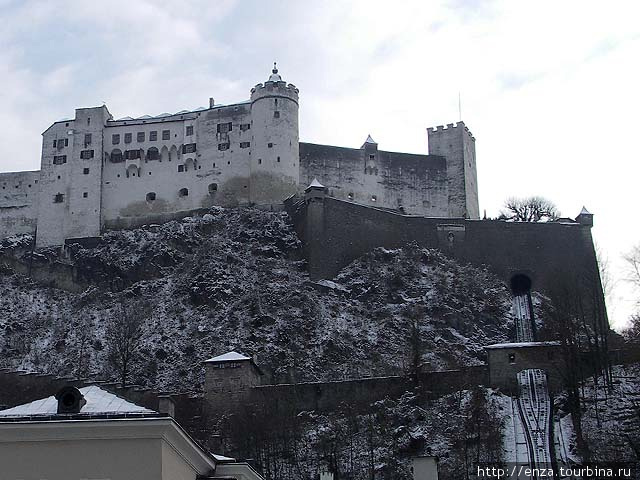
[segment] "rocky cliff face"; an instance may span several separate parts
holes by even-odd
[[[106,357],[105,326],[121,307],[134,306],[145,300],[151,305],[149,317],[143,321],[143,346],[135,361],[133,382],[170,390],[198,391],[203,379],[201,361],[232,349],[256,355],[270,382],[316,380],[407,372],[418,353],[421,361],[436,369],[479,363],[483,359],[482,345],[507,339],[510,319],[508,290],[488,272],[458,264],[439,253],[410,245],[398,250],[377,249],[345,268],[333,281],[309,282],[299,250],[299,243],[284,214],[250,209],[214,209],[207,215],[132,230],[108,232],[96,248],[71,247],[67,261],[76,269],[78,279],[90,286],[80,294],[41,286],[5,267],[0,278],[0,366],[89,377],[111,377],[115,374]],[[14,239],[0,246],[2,257],[26,256],[28,238]],[[414,341],[416,330],[421,334],[419,348]],[[35,256],[52,256],[51,252],[44,251]]]

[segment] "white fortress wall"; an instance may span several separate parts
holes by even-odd
[[[0,173],[0,238],[18,234],[34,233],[36,226],[40,171],[27,171],[20,172]]]

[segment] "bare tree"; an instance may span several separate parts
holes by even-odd
[[[506,208],[501,213],[502,217],[515,221],[522,222],[534,222],[551,221],[556,219],[561,215],[554,203],[540,196],[531,196],[533,197],[522,198],[512,197],[507,199],[504,206]]]
[[[614,291],[617,282],[613,275],[611,265],[609,258],[598,242],[594,242],[595,253],[599,271],[600,278],[603,294],[608,305],[612,305],[614,298]]]
[[[634,246],[629,253],[623,256],[624,259],[627,265],[627,280],[631,283],[637,288],[640,289],[640,243],[639,245]]]
[[[125,387],[132,364],[139,356],[144,323],[150,317],[151,307],[149,303],[144,301],[137,301],[130,304],[120,303],[106,327],[106,338],[108,349],[108,361],[118,373],[120,383],[123,388]]]
[[[631,318],[628,327],[624,330],[623,334],[626,340],[631,343],[635,344],[640,345],[640,314],[635,314],[631,316]]]

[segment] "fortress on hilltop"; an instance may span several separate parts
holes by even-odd
[[[209,206],[264,205],[281,205],[285,199],[304,190],[316,177],[334,198],[426,217],[466,218],[477,219],[479,215],[474,137],[462,122],[428,129],[429,155],[420,155],[382,151],[369,135],[361,148],[348,148],[299,142],[298,112],[299,89],[283,81],[275,65],[267,82],[252,87],[249,100],[230,105],[216,105],[211,98],[207,107],[153,116],[113,118],[106,106],[76,109],[75,118],[57,121],[43,132],[41,170],[0,174],[0,238],[26,233],[35,234],[37,247],[63,245],[67,240],[99,236],[106,230],[163,222]]]

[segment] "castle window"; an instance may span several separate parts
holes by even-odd
[[[377,196],[373,195],[371,197],[371,201],[374,202],[378,201],[377,200]]]
[[[208,191],[210,195],[213,195],[218,190],[218,186],[217,183],[213,183],[208,185]]]
[[[183,188],[179,190],[179,196],[181,197],[185,197],[189,195],[189,192],[187,188]]]
[[[250,129],[251,127],[252,126],[248,123],[244,124],[240,124],[240,130],[242,131],[246,131]]]
[[[262,164],[262,159],[258,159],[258,164]]]
[[[89,133],[84,135],[84,143],[85,147],[91,144],[92,142],[92,134]]]
[[[53,164],[56,165],[60,165],[66,163],[67,159],[66,155],[60,155],[58,156],[54,156],[53,159]]]
[[[64,201],[64,194],[60,193],[59,193],[54,196],[54,203],[63,203]]]
[[[145,140],[145,132],[137,132],[137,142],[144,142]]]
[[[227,133],[231,131],[232,131],[232,122],[227,122],[229,123],[222,123],[217,125],[217,133]]]
[[[114,149],[111,153],[110,157],[110,161],[113,163],[120,163],[124,161],[124,159],[122,151],[118,149]]]
[[[157,141],[157,136],[158,132],[156,131],[150,131],[149,134],[149,141]]]
[[[281,160],[279,156],[277,157],[277,161],[279,164]]]
[[[374,154],[370,154],[369,157],[370,160],[375,160],[375,156]]]
[[[354,194],[350,192],[351,193],[348,193],[347,197],[350,201],[351,200],[354,198]]]
[[[162,140],[170,140],[170,130],[163,130],[162,133]]]
[[[152,147],[148,149],[147,154],[147,159],[150,160],[158,160],[160,159],[160,155],[159,151],[156,147]]]
[[[57,140],[54,139],[53,142],[53,147],[55,148],[57,145]]]
[[[137,149],[135,150],[129,150],[125,151],[125,159],[128,160],[140,159],[141,157],[141,150]]]
[[[276,118],[280,118],[280,112],[278,111],[274,111],[274,113],[273,117]]]
[[[273,143],[269,142],[271,143],[268,143],[268,148],[272,148],[273,147]]]
[[[132,142],[132,133],[125,133],[124,139],[124,143],[126,143],[127,144]]]
[[[515,353],[510,353],[508,356],[508,360],[510,364],[516,364]]]
[[[118,134],[113,134],[112,137],[112,144],[115,145],[119,144],[120,142],[120,135]]]
[[[216,164],[214,161],[212,166],[214,167],[212,168],[216,168]]]
[[[88,198],[88,192],[83,192],[83,198]]]
[[[156,200],[156,193],[154,192],[150,192],[146,194],[146,201],[148,202],[152,202]]]
[[[80,154],[80,158],[84,160],[94,158],[94,150],[82,150]]]
[[[240,148],[249,148],[250,146],[250,142],[240,142]]]
[[[194,127],[190,125],[186,127],[186,136],[192,136],[194,132]]]
[[[83,174],[87,175],[88,173],[89,175],[90,169],[88,168],[84,168],[83,170]]]
[[[188,153],[192,153],[196,152],[196,144],[194,143],[189,143],[191,144],[186,144],[182,146],[182,152],[183,154]]]
[[[89,116],[87,119],[87,125],[90,125],[91,121],[91,119]]]
[[[218,144],[218,150],[220,151],[224,151],[229,149],[230,145],[229,143],[222,143]]]
[[[179,164],[177,168],[178,172],[184,172],[185,170],[185,166],[183,164]]]

